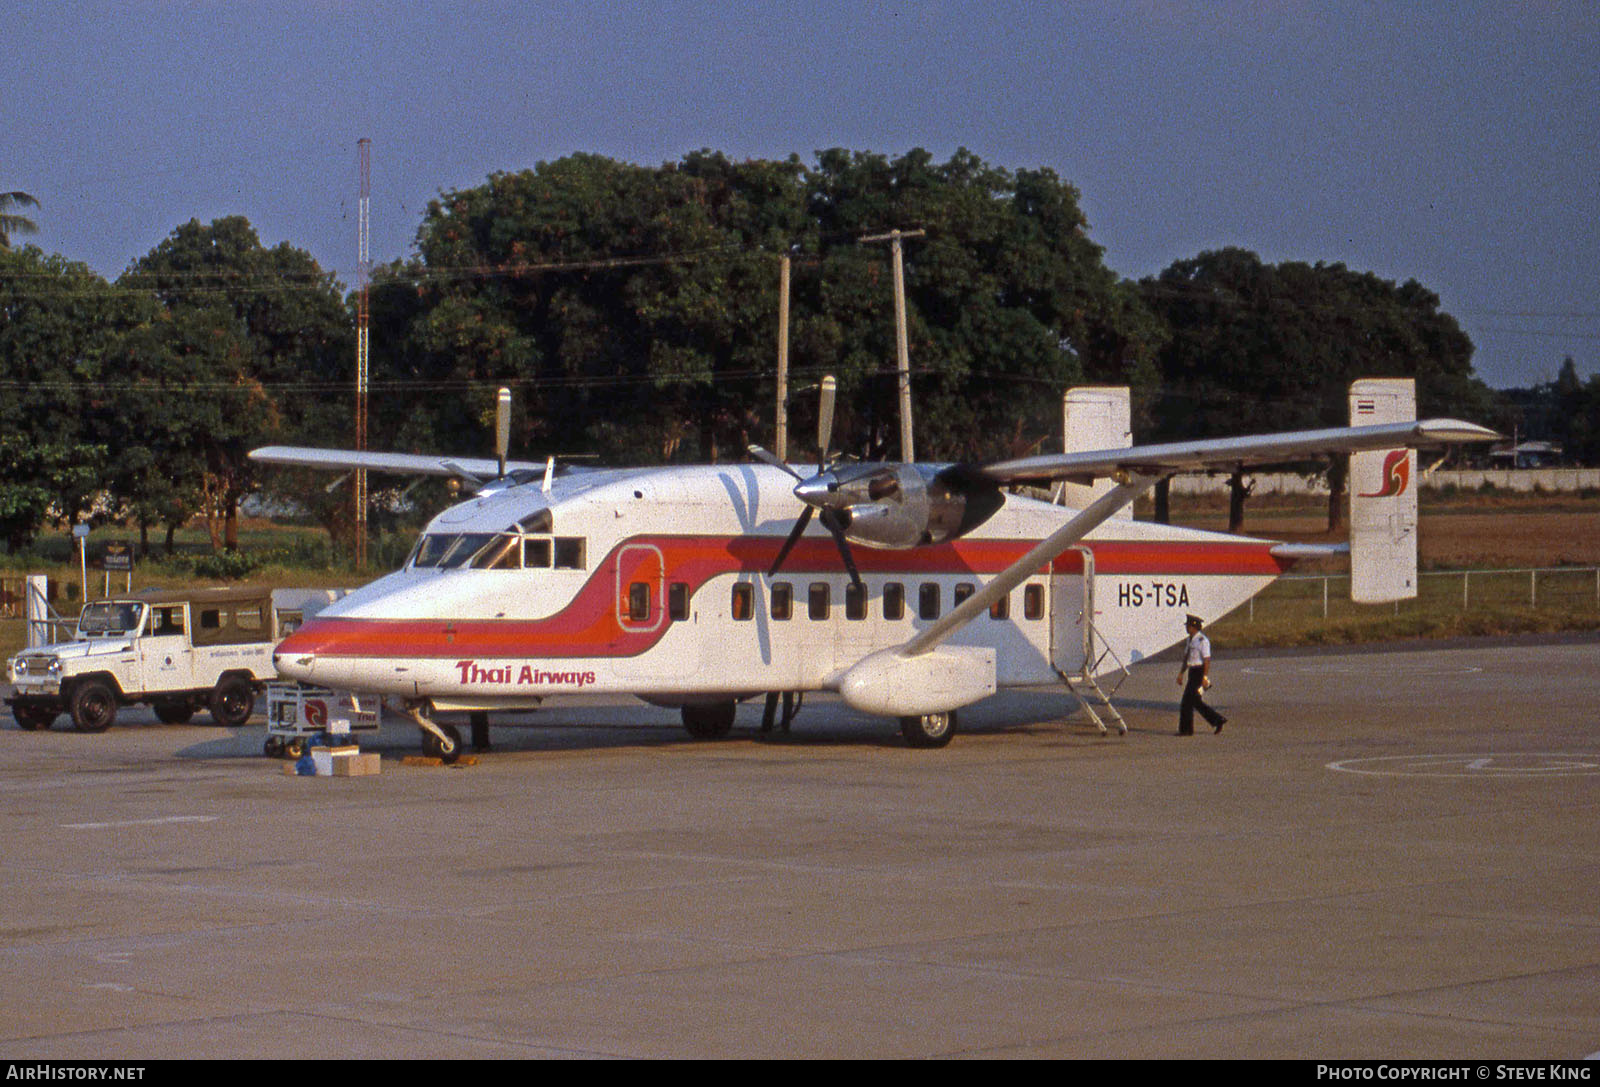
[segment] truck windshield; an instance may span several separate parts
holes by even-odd
[[[143,605],[130,602],[100,602],[85,606],[80,616],[78,629],[80,636],[113,636],[125,634],[137,629],[141,621]]]

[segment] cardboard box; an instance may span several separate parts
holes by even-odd
[[[380,773],[380,755],[375,753],[360,753],[334,758],[331,763],[331,776],[344,777],[375,775]]]
[[[335,762],[359,754],[359,748],[353,745],[331,747],[323,747],[319,746],[311,748],[311,753],[316,776],[332,776],[332,767]]]

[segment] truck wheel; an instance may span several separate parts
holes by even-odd
[[[14,706],[12,711],[19,728],[26,731],[33,731],[50,728],[54,721],[57,714],[55,710],[42,707],[26,706]]]
[[[99,680],[90,680],[76,685],[70,700],[69,711],[75,727],[79,731],[89,733],[100,733],[110,728],[117,716],[118,704],[116,695],[108,684]]]
[[[225,676],[218,681],[209,698],[209,710],[216,724],[228,728],[239,727],[246,723],[254,710],[255,692],[253,685],[241,676]]]
[[[163,724],[183,724],[188,722],[192,717],[195,711],[194,705],[186,700],[158,700],[153,705],[153,709],[156,716]]]

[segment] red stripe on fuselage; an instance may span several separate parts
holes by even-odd
[[[359,658],[612,658],[637,656],[658,644],[671,622],[622,624],[627,602],[616,599],[620,585],[624,596],[633,572],[649,563],[648,581],[657,580],[649,547],[661,551],[667,581],[687,583],[691,595],[717,576],[766,573],[783,542],[777,537],[647,536],[622,541],[599,564],[576,595],[555,614],[532,620],[450,618],[315,618],[279,645],[277,653]],[[1214,575],[1277,576],[1290,564],[1273,556],[1268,542],[1105,541],[1089,543],[1098,575]],[[964,540],[901,552],[854,548],[852,554],[862,575],[904,577],[971,574],[985,577],[1000,573],[1024,555],[1035,541]],[[841,573],[842,563],[832,540],[800,540],[788,558],[778,580]],[[1049,569],[1058,575],[1082,572],[1083,554],[1071,549],[1056,558]],[[440,571],[438,578],[512,576],[498,571]],[[652,597],[652,609],[665,608],[665,601]]]

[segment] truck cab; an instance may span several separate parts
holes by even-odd
[[[150,590],[125,598],[93,602],[83,608],[71,641],[28,648],[8,661],[7,670],[14,694],[7,700],[21,729],[47,729],[62,712],[68,713],[78,731],[101,732],[113,725],[120,706],[148,702],[161,722],[182,723],[204,708],[220,726],[235,727],[248,720],[262,684],[275,677],[271,652],[279,637],[279,616],[270,591],[258,587],[181,590]]]

